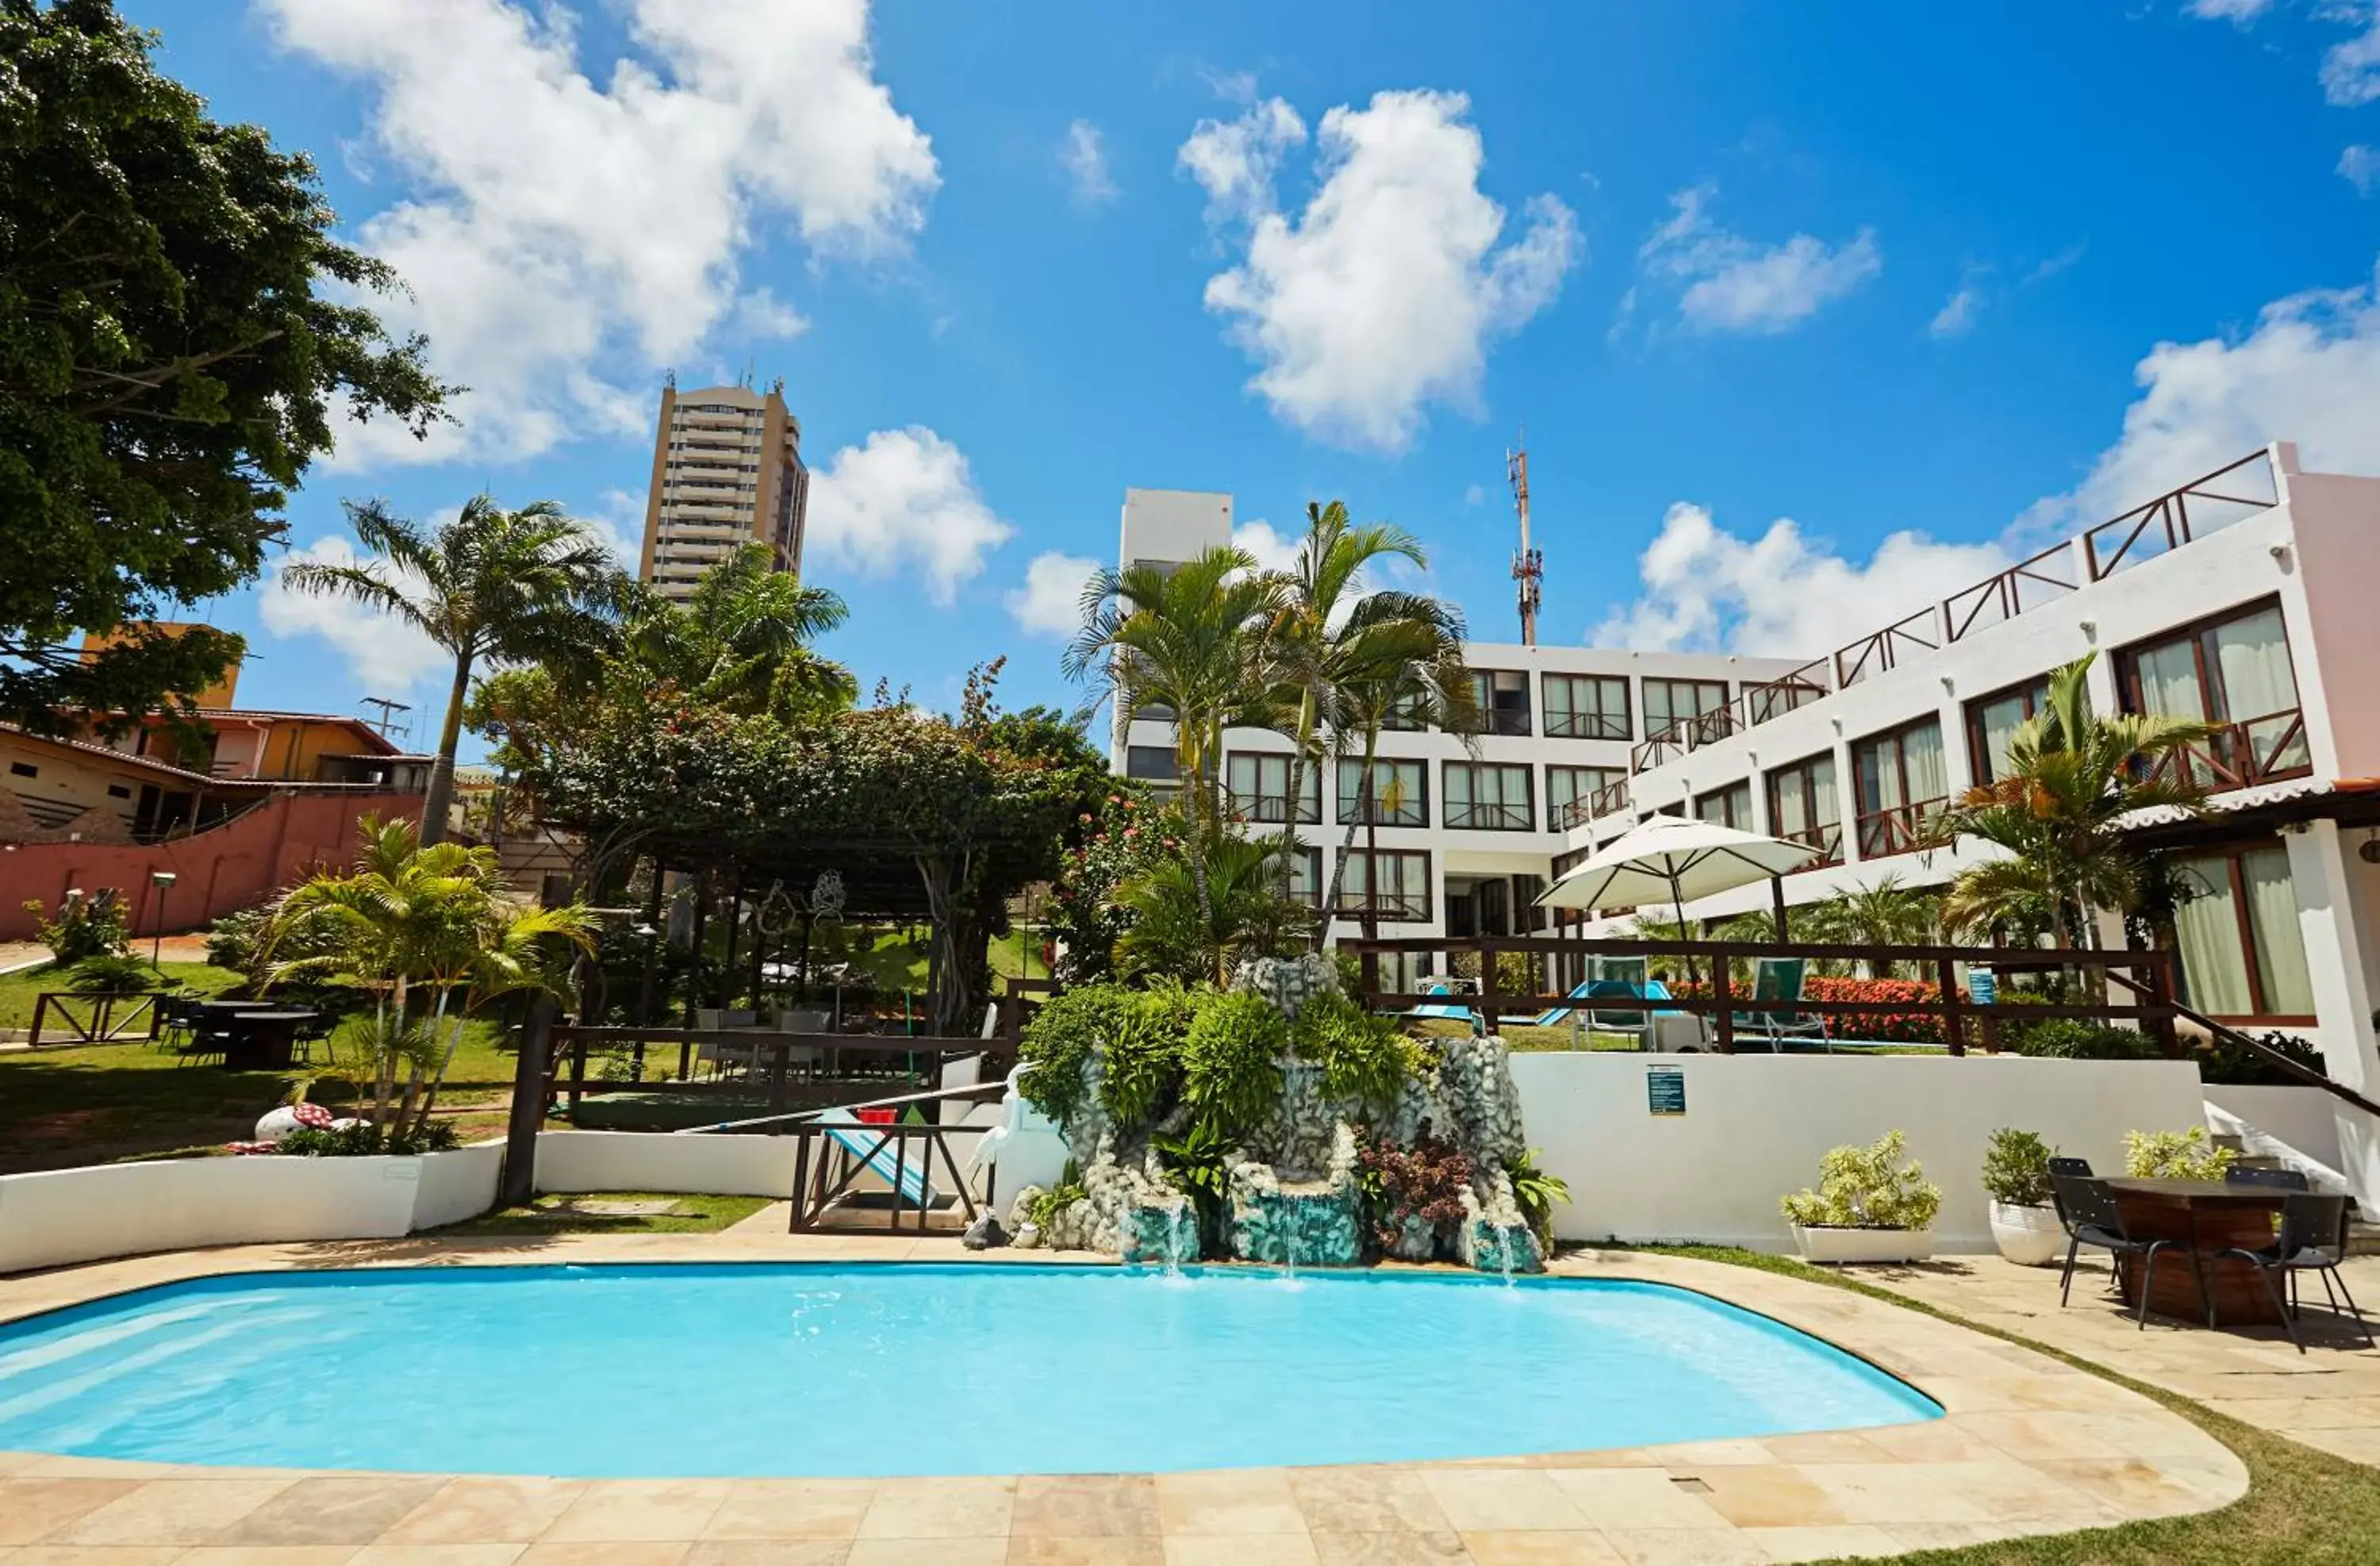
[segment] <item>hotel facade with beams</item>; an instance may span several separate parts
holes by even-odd
[[[2180,868],[2192,892],[2175,921],[2187,1003],[2247,1032],[2289,1031],[2316,1044],[2334,1080],[2380,1098],[2380,478],[2301,472],[2293,444],[2278,443],[2099,524],[1941,601],[1899,606],[1902,617],[1834,652],[1788,659],[1477,643],[1468,649],[1486,731],[1470,748],[1449,734],[1384,734],[1382,787],[1398,784],[1377,822],[1360,823],[1354,773],[1313,779],[1295,807],[1304,857],[1295,884],[1318,904],[1339,854],[1351,856],[1331,934],[1350,938],[1375,883],[1383,936],[1515,934],[1550,928],[1533,899],[1555,878],[1637,821],[1661,812],[1810,842],[1819,856],[1784,882],[1789,904],[1892,880],[1906,887],[1939,886],[1993,848],[1941,842],[1928,824],[1944,805],[2005,765],[2009,734],[2039,704],[2049,670],[2095,651],[2089,687],[2096,709],[2178,714],[2221,725],[2216,738],[2166,762],[2209,791],[2205,816],[2150,813],[2131,823],[2139,844]],[[1230,496],[1128,490],[1123,514],[1122,561],[1178,562],[1231,538]],[[1249,822],[1277,828],[1289,813],[1285,738],[1237,728],[1226,734],[1223,779],[1231,809]],[[1171,724],[1136,713],[1113,730],[1115,770],[1164,786],[1172,775]],[[2380,1191],[2379,1129],[2342,1106],[2339,1150],[2361,1189]],[[1717,920],[1767,905],[1766,884],[1687,904],[1689,920]]]

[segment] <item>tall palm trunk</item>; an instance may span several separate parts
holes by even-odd
[[[425,847],[443,841],[454,788],[455,767],[474,659],[469,652],[458,654],[450,696],[442,728],[439,748],[433,762],[423,807],[423,817],[419,841]]]
[[[1305,766],[1318,719],[1314,691],[1309,686],[1301,695],[1298,722],[1289,765],[1282,832],[1282,853],[1279,881],[1281,894],[1285,900],[1291,893],[1293,879],[1293,858],[1300,847],[1297,831]],[[1318,931],[1316,938],[1318,948],[1321,938]]]
[[[1377,730],[1367,730],[1365,735],[1365,749],[1361,769],[1357,816],[1347,823],[1334,868],[1325,915],[1325,923],[1335,913],[1342,892],[1348,856],[1354,846],[1358,825],[1370,825],[1367,847],[1377,850],[1377,834],[1373,806]],[[1377,856],[1367,864],[1367,889],[1365,939],[1376,939],[1377,921],[1371,917],[1376,910]]]

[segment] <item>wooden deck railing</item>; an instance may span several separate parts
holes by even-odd
[[[2174,957],[2168,952],[1775,942],[1584,940],[1554,937],[1452,939],[1440,937],[1342,941],[1362,964],[1364,1001],[1372,1009],[1402,1011],[1427,1003],[1464,1006],[1492,1029],[1500,1022],[1554,1010],[1642,1015],[1653,1010],[1708,1018],[1712,1044],[1718,1052],[1733,1053],[1738,1016],[1746,1013],[1851,1017],[1933,1014],[1940,1017],[1946,1049],[1953,1055],[1965,1054],[1970,1023],[1979,1027],[1988,1047],[2001,1024],[2064,1018],[2140,1025],[2168,1059],[2180,1056]],[[1939,993],[1933,1000],[1829,1001],[1757,997],[1730,978],[1730,962],[1767,957],[1862,963],[1881,973],[1913,966],[1936,981]],[[1961,966],[1988,966],[1996,975],[2081,969],[2124,977],[2137,1002],[1977,1004],[1968,998],[1958,971]],[[1711,992],[1653,1002],[1635,996],[1573,998],[1561,981],[1595,957],[1666,959],[1706,976]],[[1482,977],[1482,992],[1474,995],[1387,991],[1378,986],[1379,956],[1438,955],[1448,972],[1457,953],[1474,955]],[[1509,954],[1526,955],[1539,989],[1527,993],[1500,990],[1500,959]]]
[[[156,1038],[161,1025],[156,1004],[166,996],[163,992],[137,991],[96,995],[46,991],[38,993],[28,1034],[28,1046],[38,1048],[44,1043],[43,1034],[54,1016],[60,1029],[74,1041],[83,1044]],[[133,1002],[120,1014],[115,1009],[119,1002]],[[77,1005],[89,1007],[82,1014],[77,1015]]]

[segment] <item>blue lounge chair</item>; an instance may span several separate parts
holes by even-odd
[[[1757,958],[1755,964],[1755,984],[1752,1009],[1736,1013],[1732,1026],[1739,1036],[1748,1035],[1767,1041],[1773,1051],[1782,1052],[1786,1039],[1815,1041],[1830,1049],[1823,1017],[1778,1007],[1777,1002],[1802,1000],[1805,964],[1801,958]]]
[[[847,1109],[832,1108],[819,1112],[818,1123],[830,1128],[828,1136],[889,1185],[897,1187],[901,1200],[921,1209],[929,1208],[941,1200],[926,1176],[923,1153],[912,1160],[895,1158],[892,1137],[886,1135],[883,1128],[859,1122]]]
[[[1448,1003],[1427,1003],[1411,1009],[1406,1014],[1413,1017],[1467,1022],[1472,1022],[1475,1014],[1470,1007]],[[1433,981],[1424,992],[1430,995],[1451,995],[1454,993],[1444,981]]]

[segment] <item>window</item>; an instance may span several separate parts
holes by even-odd
[[[1170,723],[1175,722],[1177,714],[1172,706],[1160,702],[1148,702],[1137,706],[1133,710],[1132,720],[1137,722],[1149,722]]]
[[[1948,799],[1939,719],[1927,718],[1857,742],[1852,748],[1858,807],[1858,844],[1862,858],[1878,857],[1928,847],[1933,840],[1933,819]]]
[[[1474,700],[1478,711],[1478,731],[1485,734],[1526,736],[1533,733],[1528,675],[1521,672],[1475,670],[1471,673]]]
[[[1451,829],[1527,832],[1535,830],[1531,768],[1524,765],[1449,761],[1444,764],[1445,807],[1443,824]]]
[[[108,784],[106,790],[108,796],[112,798],[128,799],[131,797],[131,791],[128,786],[117,784]]]
[[[2160,640],[2129,649],[2119,656],[2119,669],[2127,704],[2133,711],[2196,719],[2224,725],[2223,732],[2157,764],[2213,791],[2230,789],[2308,772],[2312,767],[2283,621],[2277,605],[2269,604],[2190,627]]]
[[[2286,848],[2276,842],[2213,850],[2169,861],[2192,895],[2179,904],[2175,917],[2186,998],[2192,1006],[2217,1019],[2313,1023],[2314,1011]]]
[[[1378,758],[1373,765],[1370,822],[1377,825],[1427,827],[1429,819],[1425,762]],[[1339,769],[1337,822],[1343,824],[1364,820],[1364,764],[1358,759],[1342,759]]]
[[[1647,678],[1643,682],[1645,732],[1648,738],[1657,737],[1681,721],[1719,714],[1698,734],[1679,736],[1690,744],[1723,735],[1730,731],[1725,712],[1729,698],[1726,682]]]
[[[1633,737],[1628,685],[1626,678],[1549,674],[1543,676],[1547,736],[1626,741]]]
[[[1228,811],[1245,821],[1278,825],[1287,821],[1290,756],[1241,752],[1227,755],[1225,775]],[[1300,823],[1312,824],[1320,822],[1319,766],[1310,764],[1304,769],[1296,819]]]
[[[1319,847],[1302,847],[1291,858],[1290,892],[1292,899],[1308,907],[1319,908],[1323,893],[1322,852]]]
[[[1695,819],[1723,825],[1740,831],[1752,832],[1752,792],[1749,779],[1731,785],[1697,795],[1694,801]]]
[[[1427,727],[1420,713],[1425,703],[1418,698],[1406,698],[1397,702],[1382,719],[1380,726],[1384,732],[1421,732]]]
[[[1428,854],[1417,851],[1353,849],[1346,852],[1344,875],[1336,912],[1342,917],[1362,917],[1369,908],[1378,919],[1389,922],[1426,923],[1430,920],[1432,904]]]
[[[12,761],[9,765],[9,772],[14,776],[31,777],[38,776],[39,770],[36,765],[19,761]]]
[[[2037,677],[2022,685],[1970,702],[1965,709],[1972,776],[1979,787],[2006,775],[2009,744],[2020,725],[2036,715],[2046,702],[2047,686],[2046,677]]]
[[[1834,760],[1830,754],[1822,753],[1787,766],[1771,770],[1767,776],[1771,835],[1812,844],[1822,852],[1815,865],[1839,863],[1841,856],[1841,825]]]
[[[1125,773],[1128,777],[1154,783],[1173,783],[1179,781],[1176,754],[1171,747],[1130,746],[1126,751]]]
[[[1583,824],[1593,812],[1593,800],[1597,792],[1625,780],[1625,769],[1551,765],[1547,768],[1548,819],[1550,826],[1564,828]]]

